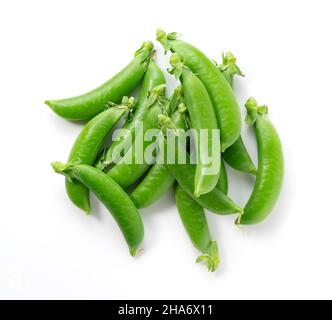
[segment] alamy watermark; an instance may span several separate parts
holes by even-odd
[[[128,129],[121,128],[114,131],[112,137],[114,141],[120,141],[124,139],[125,143],[123,143],[121,150],[115,149],[112,155],[113,163],[137,164],[141,164],[145,163],[150,164],[156,163],[163,164],[184,164],[189,163],[203,165],[206,169],[205,171],[206,175],[212,175],[219,171],[220,161],[220,129],[190,129],[186,131],[182,129],[149,129],[145,130],[143,122],[138,121],[132,131]]]

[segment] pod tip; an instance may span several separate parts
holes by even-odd
[[[50,100],[45,100],[44,103],[45,104],[51,108],[52,108],[52,101]]]
[[[143,248],[130,248],[130,254],[132,257],[136,257],[137,256],[143,252]]]
[[[221,153],[224,153],[225,151],[228,147],[228,145],[226,145],[222,143],[221,142],[220,150],[221,148]]]
[[[85,208],[83,209],[82,209],[87,216],[90,216],[92,212],[91,213],[91,208]]]
[[[240,214],[235,221],[235,225],[238,226],[242,225],[241,219],[244,212],[242,209],[242,212],[239,212]]]

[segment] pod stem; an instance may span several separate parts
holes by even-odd
[[[259,115],[264,115],[268,114],[268,107],[265,105],[258,106],[257,103],[256,99],[252,97],[251,97],[246,101],[245,106],[247,110],[246,118],[245,120],[247,124],[252,125],[256,122],[258,114]]]
[[[158,117],[158,120],[159,126],[164,135],[167,133],[167,130],[171,130],[175,133],[174,134],[178,136],[179,135],[181,130],[168,115],[164,114],[160,114]],[[178,112],[183,113],[187,110],[185,105],[183,104],[185,103],[180,103],[180,105],[178,107]]]
[[[197,263],[206,263],[207,268],[209,272],[215,272],[218,267],[220,261],[219,258],[218,246],[216,241],[211,241],[210,245],[204,254],[197,257],[196,262]]]
[[[136,102],[134,97],[132,97],[124,96],[120,104],[117,104],[111,101],[108,101],[106,104],[106,108],[116,108],[114,107],[121,109],[127,109],[129,110],[135,107]]]
[[[71,172],[72,167],[80,162],[70,163],[63,163],[56,161],[54,162],[52,162],[51,165],[56,173],[64,175],[69,181],[72,181],[73,176]]]
[[[155,102],[159,102],[163,101],[163,97],[165,96],[166,86],[165,84],[160,84],[151,89],[148,94],[148,98],[147,103],[148,107],[152,106]]]
[[[222,63],[216,67],[223,73],[228,74],[232,79],[234,75],[236,75],[244,77],[244,75],[236,63],[236,58],[230,51],[226,51],[222,53]]]
[[[113,108],[123,109],[125,110],[124,115],[124,119],[128,119],[129,115],[130,116],[132,109],[134,109],[136,105],[136,101],[134,97],[131,97],[125,96],[122,98],[122,102],[119,104],[109,101],[106,104],[106,109]]]
[[[176,130],[177,128],[175,124],[171,119],[170,117],[164,114],[160,114],[158,117],[158,121],[159,125],[163,132],[164,132],[168,129],[171,129]]]
[[[177,109],[179,105],[183,100],[182,90],[182,86],[180,84],[179,86],[175,88],[172,95],[170,99],[170,114],[174,114],[172,113]]]
[[[151,53],[154,47],[153,43],[150,41],[145,41],[139,49],[134,53],[134,57],[139,59],[142,62],[146,61],[150,59]]]
[[[170,63],[172,67],[171,69],[168,69],[168,72],[173,75],[174,75],[176,79],[179,79],[182,74],[184,66],[184,61],[182,57],[177,53],[173,53],[170,58]]]
[[[176,40],[180,35],[178,33],[174,32],[168,34],[167,35],[165,31],[159,28],[158,28],[156,32],[156,40],[164,47],[165,53],[165,54],[171,49],[171,45],[170,41],[172,40]]]
[[[187,111],[187,107],[182,101],[178,106],[177,110],[178,110],[179,113],[185,113]]]

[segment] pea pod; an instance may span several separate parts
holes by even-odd
[[[174,183],[174,179],[165,166],[161,164],[155,163],[147,175],[133,191],[130,195],[131,198],[137,207],[138,208],[145,208],[150,206],[164,195],[171,188]]]
[[[166,166],[162,163],[160,163],[159,158],[163,155],[159,154],[157,158],[156,162],[146,176],[140,183],[132,192],[130,196],[135,204],[139,208],[144,208],[149,206],[156,201],[162,197],[170,188],[173,184],[175,179],[170,173]],[[182,113],[177,110],[172,114],[171,121],[179,128],[185,130],[186,128],[186,124]],[[171,100],[171,105],[174,105],[176,103],[174,100],[178,101],[178,97],[175,92],[175,96]]]
[[[214,213],[224,215],[238,212],[242,214],[242,209],[233,202],[229,197],[219,190],[220,189],[215,188],[211,191],[198,197],[194,196],[195,184],[195,165],[191,164],[190,163],[189,155],[187,153],[184,163],[180,162],[179,148],[175,147],[176,148],[170,148],[174,153],[173,159],[176,161],[170,162],[165,160],[164,162],[170,172],[178,183],[186,193],[198,203],[198,204]],[[167,145],[170,140],[169,139],[170,134],[176,134],[178,137],[182,134],[180,130],[176,129],[167,132],[167,136],[163,140],[164,145],[164,149],[168,147]],[[161,122],[167,122],[167,117]],[[180,139],[180,143],[184,143],[183,139]],[[185,146],[181,149],[185,150]]]
[[[220,149],[214,151],[213,142],[213,131],[218,130],[218,126],[214,110],[209,96],[202,82],[187,68],[183,68],[182,73],[180,77],[182,85],[184,98],[185,103],[188,109],[191,124],[191,128],[195,130],[196,134],[194,134],[196,153],[195,194],[196,197],[209,192],[214,189],[218,182],[220,173]],[[207,141],[202,141],[202,133],[205,129],[207,136]],[[213,171],[213,166],[216,168]]]
[[[227,149],[225,151],[222,155],[223,158],[227,164],[228,164],[235,169],[242,172],[246,173],[250,173],[254,175],[258,174],[257,173],[257,170],[249,154],[242,139],[242,137],[240,137],[234,144]]]
[[[204,209],[194,200],[184,192],[180,186],[176,186],[175,196],[176,204],[181,220],[190,239],[193,244],[197,249],[203,253],[203,255],[199,256],[196,261],[197,263],[202,262],[206,262],[208,270],[212,272],[216,270],[219,264],[219,258],[217,242],[211,240],[211,237],[207,221],[205,216]]]
[[[241,136],[240,136],[236,142],[224,151],[223,155],[223,159],[233,168],[242,172],[249,173],[256,175],[257,171],[255,166],[245,146]],[[218,67],[222,74],[230,85],[233,88],[233,79],[235,75],[243,76],[243,74],[237,65],[235,56],[231,52],[223,53],[223,63],[220,65]]]
[[[167,168],[164,163],[160,161],[161,154],[159,154],[156,163],[154,164],[149,172],[139,185],[133,190],[130,196],[138,208],[144,208],[149,206],[162,197],[169,189],[173,184],[175,179]],[[171,120],[172,126],[181,129],[186,130],[186,124],[184,118],[184,110],[180,108],[172,114]],[[221,162],[220,175],[216,188],[217,188],[224,193],[227,194],[228,190],[228,182],[226,170],[222,160]],[[171,110],[174,110],[174,105],[178,104],[183,100],[176,98],[178,99],[171,99]],[[180,86],[175,90],[180,92]]]
[[[227,196],[222,192],[216,188],[211,191],[210,192],[200,196],[199,198],[195,197],[194,192],[194,183],[195,169],[194,165],[188,164],[166,164],[171,173],[179,184],[187,193],[190,196],[199,204],[203,207],[217,214],[221,214],[222,215],[235,213],[237,212],[242,213],[242,209],[238,206]]]
[[[111,79],[97,88],[89,92],[82,95],[70,98],[58,100],[46,100],[45,103],[58,115],[63,118],[70,120],[88,120],[103,111],[106,107],[108,102],[116,103],[120,103],[122,97],[130,94],[137,86],[144,74],[148,63],[153,46],[152,42],[148,41],[143,43],[142,47],[136,51],[134,59],[122,70]]]
[[[245,207],[242,215],[236,220],[236,224],[255,224],[260,222],[265,219],[272,210],[276,203],[280,193],[282,185],[284,169],[284,165],[281,142],[277,132],[267,116],[267,106],[258,106],[254,98],[249,98],[246,103],[247,113],[247,122],[254,125],[257,140],[258,150],[258,171],[254,188],[252,193]]]
[[[207,90],[213,104],[219,127],[221,130],[221,152],[225,151],[230,146],[239,138],[241,130],[241,114],[235,97],[231,87],[220,73],[218,69],[206,55],[193,46],[183,41],[177,39],[177,36],[174,32],[168,35],[163,31],[159,29],[157,32],[157,40],[164,46],[165,50],[170,50],[179,54],[184,60],[184,64],[188,67],[200,78]],[[180,63],[178,67],[182,67]]]
[[[121,187],[125,188],[129,186],[135,182],[145,173],[148,168],[150,164],[143,159],[143,156],[147,147],[152,143],[144,139],[141,150],[135,148],[135,142],[128,152],[124,156],[116,165],[109,170],[107,174],[118,183]],[[166,85],[159,85],[159,97],[156,97],[155,101],[149,106],[147,110],[144,114],[142,121],[143,126],[142,131],[143,137],[148,130],[153,129],[157,129],[159,125],[158,120],[158,115],[160,115],[166,107],[168,102],[164,96],[165,90]],[[138,139],[141,137],[137,137],[134,139]],[[146,103],[150,103],[149,101]]]
[[[134,98],[130,98],[124,97],[121,105],[111,107],[107,110],[97,115],[86,124],[77,138],[71,150],[68,160],[68,162],[92,165],[101,149],[107,136],[121,118],[127,113],[130,108],[134,106]],[[70,181],[66,178],[66,190],[69,197],[76,206],[88,213],[90,212],[90,202],[88,189],[81,183],[74,179]]]
[[[160,94],[157,90],[153,91],[153,88],[159,88],[159,85],[165,85],[165,78],[163,73],[153,60],[151,60],[148,67],[144,77],[139,97],[133,113],[134,113],[133,118],[122,126],[122,129],[128,130],[123,135],[122,133],[121,140],[119,135],[113,135],[113,140],[111,144],[107,150],[103,155],[96,165],[97,168],[103,170],[113,162],[117,156],[128,151],[135,136],[135,128],[138,122],[143,120],[145,111],[148,109],[149,105],[147,102],[149,97],[150,101],[156,98]]]
[[[131,256],[135,256],[143,240],[144,234],[144,229],[142,221],[137,209],[132,201],[122,188],[108,176],[96,168],[86,165],[63,164],[55,161],[52,165],[55,171],[56,172],[65,175],[69,179],[75,179],[79,181],[92,191],[111,213],[119,226],[129,247]]]

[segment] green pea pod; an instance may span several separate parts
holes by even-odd
[[[111,144],[96,165],[97,168],[103,170],[108,166],[115,160],[113,156],[118,154],[125,153],[129,150],[132,141],[134,141],[135,135],[135,127],[139,121],[143,120],[145,111],[149,108],[149,104],[147,103],[148,99],[152,100],[159,96],[160,92],[157,90],[153,91],[153,89],[165,84],[165,78],[163,73],[157,65],[151,60],[148,67],[143,80],[142,86],[138,100],[133,113],[133,117],[130,121],[126,122],[122,128],[127,130],[126,134],[122,134],[121,139],[119,135],[113,136],[113,140]]]
[[[257,173],[257,170],[250,157],[242,139],[242,137],[240,137],[234,144],[227,149],[225,151],[222,155],[223,159],[232,167],[237,170],[246,173],[250,173],[254,175],[258,174]]]
[[[144,234],[144,229],[142,221],[138,211],[133,202],[122,188],[108,176],[96,168],[86,165],[63,164],[55,161],[52,165],[55,171],[56,172],[64,175],[69,179],[75,179],[79,181],[92,191],[111,213],[119,226],[129,247],[131,256],[135,256],[143,240]]]
[[[204,210],[200,205],[184,192],[180,186],[176,186],[175,196],[176,204],[181,220],[190,239],[193,244],[197,249],[203,253],[203,255],[199,256],[196,261],[197,263],[201,262],[205,262],[209,271],[214,272],[217,268],[219,264],[219,258],[217,242],[216,241],[212,241],[209,229]]]
[[[230,198],[217,188],[215,188],[211,191],[198,197],[194,196],[195,184],[195,165],[190,163],[190,158],[188,154],[184,155],[187,158],[182,162],[179,152],[179,147],[170,148],[174,154],[172,158],[176,160],[171,162],[165,158],[164,162],[170,172],[178,183],[186,193],[200,205],[214,213],[224,215],[238,212],[242,213],[243,210],[233,202]],[[182,134],[181,130],[175,128],[175,130],[167,130],[167,136],[163,140],[165,150],[168,146],[169,138],[171,134],[175,134],[179,138]],[[178,144],[184,143],[184,139],[180,139]],[[184,144],[181,149],[185,150]],[[166,118],[163,122],[166,122]]]
[[[145,107],[145,103],[148,99],[151,94],[152,89],[161,85],[165,85],[166,82],[165,77],[163,72],[157,65],[154,60],[151,59],[145,74],[144,77],[137,102],[137,107],[134,111],[134,115],[136,115],[140,114],[146,109]],[[158,92],[154,93],[158,95]],[[154,92],[152,92],[153,96]]]
[[[281,142],[277,132],[267,116],[267,106],[258,106],[254,98],[249,98],[246,104],[247,112],[247,122],[254,125],[257,140],[258,150],[258,171],[254,188],[252,193],[245,207],[242,215],[236,220],[236,224],[255,224],[260,222],[265,219],[272,210],[276,203],[280,193],[282,185],[284,169],[284,165]]]
[[[220,174],[220,151],[214,152],[213,143],[213,130],[218,130],[218,125],[213,107],[209,95],[200,79],[193,74],[189,69],[183,68],[182,73],[180,77],[182,85],[185,104],[188,109],[191,126],[191,128],[195,130],[196,134],[194,134],[196,153],[195,193],[196,197],[209,192],[214,189],[218,182]],[[203,141],[201,135],[203,130],[207,131],[207,141]],[[211,169],[216,163],[218,169],[211,173]]]
[[[133,190],[130,196],[138,208],[144,208],[150,206],[164,195],[170,188],[173,184],[175,179],[165,165],[166,164],[161,163],[159,158],[163,155],[158,154],[157,160],[149,172],[139,185]],[[175,128],[186,130],[187,126],[184,117],[185,110],[181,108],[182,94],[180,94],[181,87],[176,88],[170,103],[172,111],[174,110],[176,103],[180,106],[179,110],[174,111],[171,118],[172,126],[177,127]],[[224,193],[227,194],[228,190],[228,182],[226,170],[223,161],[221,161],[220,176],[216,188],[217,188]]]
[[[115,103],[119,103],[123,96],[129,95],[137,86],[144,74],[148,63],[153,46],[152,42],[148,41],[143,43],[142,47],[136,51],[134,59],[122,70],[111,79],[99,87],[89,92],[82,95],[66,99],[56,100],[46,100],[45,103],[58,115],[63,118],[70,120],[89,120],[104,110],[109,102]]]
[[[135,146],[135,142],[128,152],[124,156],[116,165],[109,170],[107,174],[118,183],[121,187],[125,188],[129,186],[138,180],[146,171],[149,167],[150,163],[146,162],[143,156],[147,147],[152,143],[144,139],[141,150],[136,150]],[[155,101],[148,109],[144,114],[142,121],[143,126],[142,131],[143,137],[148,130],[153,129],[157,129],[159,126],[158,117],[163,111],[168,103],[166,99],[162,94],[164,94],[166,85],[160,85],[159,87],[164,90],[160,90],[160,95]],[[138,139],[141,137],[137,137],[134,139]]]
[[[139,208],[144,208],[149,206],[155,202],[159,199],[170,189],[173,184],[175,179],[170,173],[166,166],[162,163],[160,163],[159,158],[163,155],[158,154],[156,162],[152,167],[148,174],[144,178],[140,183],[132,192],[130,196],[135,204]],[[177,110],[172,114],[171,120],[175,124],[177,128],[186,129],[186,125],[184,117],[182,113]],[[171,105],[174,104],[174,99],[171,99]]]
[[[174,178],[169,172],[166,166],[161,164],[155,163],[147,175],[133,191],[130,195],[131,198],[137,207],[138,208],[145,208],[151,205],[163,196],[170,189],[174,182]]]
[[[186,164],[166,164],[171,173],[179,184],[187,193],[190,196],[199,204],[203,207],[217,214],[221,214],[222,215],[235,213],[237,212],[242,213],[242,209],[238,206],[227,196],[222,192],[216,188],[211,191],[210,192],[200,196],[199,198],[195,197],[194,192],[194,188],[195,166],[188,163]]]
[[[179,54],[184,61],[184,64],[188,67],[198,76],[205,86],[213,104],[219,127],[221,130],[221,152],[225,151],[230,146],[239,138],[241,130],[241,114],[235,97],[231,87],[220,73],[218,69],[206,55],[193,46],[183,41],[177,39],[177,36],[174,32],[168,35],[163,31],[159,29],[157,32],[157,40],[164,46],[165,50],[170,50]],[[174,75],[182,73],[177,71],[179,67],[181,70],[181,62],[174,69]]]
[[[101,149],[107,136],[121,118],[127,113],[130,108],[134,106],[135,99],[124,97],[121,105],[111,107],[107,110],[97,115],[86,124],[77,138],[71,150],[68,160],[68,162],[92,165]],[[68,196],[75,205],[88,213],[90,212],[90,202],[88,189],[81,183],[75,180],[70,181],[66,178],[66,188]]]
[[[241,136],[240,136],[236,142],[224,151],[223,158],[230,166],[239,171],[256,175],[257,171],[255,166],[245,146]],[[231,52],[227,52],[222,54],[223,62],[218,67],[222,74],[233,89],[233,81],[234,75],[244,76],[243,74],[237,65],[235,56]]]

